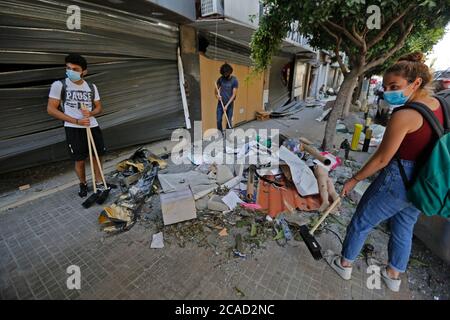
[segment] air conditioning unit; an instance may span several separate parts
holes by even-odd
[[[223,0],[201,0],[201,13],[202,17],[205,17],[213,15],[223,15],[224,13],[224,9]]]

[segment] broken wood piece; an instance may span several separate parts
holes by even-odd
[[[25,184],[27,185],[23,185],[19,187],[19,190],[22,191],[26,190],[31,188],[30,184]]]
[[[324,164],[328,166],[329,165],[331,164],[331,160],[320,154],[320,151],[313,147],[309,145],[302,143],[301,148],[302,151],[305,151]]]
[[[247,200],[252,201],[253,201],[255,192],[254,183],[255,180],[254,179],[256,168],[256,166],[252,165],[250,165],[249,169],[247,185]]]
[[[224,237],[224,236],[228,236],[228,233],[226,228],[224,228],[219,232],[219,236]]]
[[[256,114],[256,119],[259,121],[265,121],[270,119],[270,114],[272,113],[265,111],[257,111]]]
[[[312,142],[308,139],[304,137],[301,137],[299,138],[300,142],[301,142],[308,145],[313,145],[313,142]]]

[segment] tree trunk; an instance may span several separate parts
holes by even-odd
[[[358,77],[358,80],[356,90],[354,92],[351,103],[354,105],[359,98],[361,94],[364,78],[364,76],[362,75]]]
[[[351,102],[353,92],[356,86],[357,82],[358,74],[356,71],[352,71],[352,72],[345,74],[344,79],[337,96],[329,118],[326,125],[325,134],[322,145],[322,150],[330,150],[333,148],[334,140],[336,132],[336,125],[338,119],[345,107],[349,106]]]
[[[352,87],[347,96],[347,100],[345,102],[344,106],[342,110],[342,117],[343,119],[347,118],[350,112],[350,106],[351,108],[353,94],[358,83],[358,79],[356,76],[353,81]]]

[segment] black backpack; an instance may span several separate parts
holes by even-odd
[[[67,88],[66,81],[64,78],[64,80],[60,80],[60,81],[62,84],[61,96],[60,101],[60,108],[63,113],[64,111],[64,106],[66,99],[66,92]],[[93,84],[86,81],[85,81],[88,85],[92,93],[92,106],[94,106],[95,94],[95,89]]]

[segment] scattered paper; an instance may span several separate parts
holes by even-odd
[[[219,233],[219,236],[224,237],[224,236],[228,236],[228,233],[226,228],[222,229]]]
[[[239,204],[244,202],[238,197],[238,196],[235,192],[231,191],[228,194],[222,198],[222,201],[232,210]]]
[[[286,162],[290,169],[293,181],[300,195],[304,197],[310,195],[314,195],[319,193],[318,184],[313,172],[306,164],[306,163],[284,146],[281,146],[279,150],[279,155],[280,159]]]
[[[258,175],[262,176],[271,175],[277,175],[282,173],[280,167],[278,166],[273,166],[275,167],[263,168],[257,170]]]
[[[163,234],[161,231],[160,233],[154,234],[152,238],[151,248],[154,249],[160,249],[164,248],[164,245]]]

